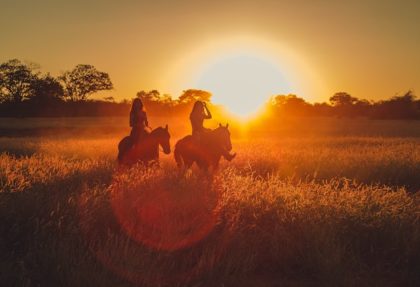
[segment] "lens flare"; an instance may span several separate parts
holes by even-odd
[[[177,172],[171,173],[134,166],[133,168],[119,170],[115,176],[112,183],[101,196],[84,193],[79,197],[78,204],[81,231],[92,252],[100,263],[115,274],[139,286],[149,285],[154,286],[184,284],[203,274],[211,271],[222,257],[231,239],[230,228],[216,227],[219,220],[220,193],[222,189],[217,182],[207,175],[195,175],[185,176]],[[206,250],[210,245],[213,250],[211,258],[207,257],[208,253],[196,250]]]

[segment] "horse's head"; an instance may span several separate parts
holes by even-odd
[[[229,125],[230,124],[226,124],[226,126],[219,124],[219,127],[215,130],[215,134],[217,139],[217,143],[224,149],[228,151],[230,151],[232,150],[232,146],[230,137],[230,133],[228,129]]]
[[[162,127],[157,128],[152,132],[156,137],[158,144],[163,148],[163,152],[168,155],[171,151],[170,146],[170,135],[168,130],[168,126],[167,124],[164,128]]]

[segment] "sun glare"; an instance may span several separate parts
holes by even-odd
[[[205,66],[198,75],[195,86],[197,88],[207,90],[213,93],[212,101],[217,104],[221,104],[234,114],[240,117],[247,117],[255,114],[260,107],[265,103],[270,96],[281,93],[286,93],[289,89],[288,84],[279,68],[273,61],[252,55],[248,54],[234,54],[221,57],[215,61]]]
[[[170,94],[179,95],[183,91],[190,88],[206,90],[212,93],[212,102],[225,107],[227,111],[234,115],[240,120],[247,120],[257,115],[270,97],[279,94],[295,94],[307,100],[312,101],[325,95],[325,88],[319,74],[299,51],[281,43],[269,41],[264,38],[241,35],[243,36],[213,38],[189,50],[183,51],[180,55],[165,72],[161,79],[161,86],[168,90]]]

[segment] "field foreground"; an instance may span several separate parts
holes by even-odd
[[[172,156],[162,157],[160,169],[151,170],[138,166],[121,171],[115,163],[117,136],[105,138],[81,137],[75,139],[44,137],[0,138],[0,233],[0,265],[2,286],[310,286],[323,285],[336,286],[371,285],[392,286],[418,286],[420,265],[420,142],[418,137],[368,137],[354,136],[290,137],[274,139],[236,139],[233,144],[238,156],[232,163],[223,163],[220,171],[210,176],[195,170],[180,174],[173,162]]]

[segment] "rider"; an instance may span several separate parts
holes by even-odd
[[[190,114],[190,120],[192,128],[192,136],[197,142],[201,142],[201,140],[205,137],[206,133],[210,132],[211,130],[204,127],[203,123],[205,119],[211,119],[212,117],[211,113],[208,108],[205,102],[201,101],[196,101]],[[222,152],[223,157],[228,161],[232,160],[235,156],[230,154],[229,151],[224,149]]]
[[[209,119],[213,118],[205,102],[200,101],[196,101],[190,114],[190,120],[192,127],[192,137],[198,140],[202,137],[203,133],[207,132],[210,130],[203,126],[204,119]]]
[[[132,107],[130,113],[130,121],[129,121],[131,129],[130,137],[132,138],[133,142],[133,143],[137,143],[144,138],[149,134],[149,131],[145,128],[150,128],[148,122],[146,112],[145,112],[143,104],[140,98],[137,98],[133,100]]]

